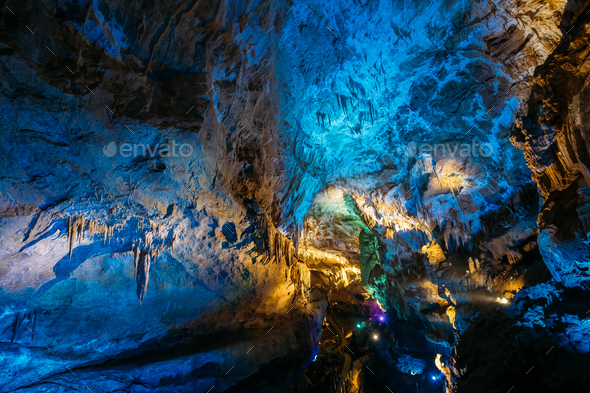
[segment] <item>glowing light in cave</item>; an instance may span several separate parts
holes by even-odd
[[[365,220],[370,228],[379,223],[388,228],[387,233],[389,234],[387,238],[391,240],[394,232],[405,231],[409,231],[418,228],[426,230],[428,229],[415,217],[410,216],[399,206],[383,199],[370,200],[364,195],[350,191],[347,191],[355,201],[361,212],[361,215]]]
[[[432,377],[433,380],[437,380],[437,377],[436,376],[432,376]]]
[[[359,324],[357,324],[357,328],[359,328],[360,330],[361,326],[360,324]]]
[[[449,168],[444,170],[438,174],[438,179],[441,186],[445,186],[449,188],[454,196],[460,192],[461,188],[464,184],[463,174],[457,173],[454,169],[456,168]]]
[[[505,298],[501,298],[497,297],[496,302],[503,304],[508,304],[508,300]]]
[[[329,252],[320,250],[310,246],[304,249],[299,249],[298,259],[304,259],[314,264],[323,263],[331,265],[347,265],[349,260],[338,253]]]
[[[352,271],[357,275],[360,275],[361,273],[360,269],[356,267],[353,266],[348,269]]]
[[[378,317],[379,321],[383,322],[384,320],[385,322],[385,317],[382,315]]]
[[[377,334],[375,334],[374,336],[373,334],[373,339],[375,340],[379,340],[377,339],[379,338]]]
[[[326,191],[326,195],[327,199],[331,201],[340,203],[344,203],[344,192],[341,188],[335,187]]]

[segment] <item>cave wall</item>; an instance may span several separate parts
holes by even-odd
[[[298,369],[311,356],[317,313],[291,311],[294,290],[283,285],[291,270],[287,252],[276,252],[275,243],[291,243],[273,227],[270,210],[281,164],[274,137],[277,133],[274,95],[273,54],[284,11],[279,4],[260,2],[37,2],[29,4],[2,4],[1,59],[2,78],[0,153],[2,250],[0,269],[2,293],[2,391],[184,391],[226,389],[266,367],[272,359],[285,370]],[[265,34],[274,23],[277,29]]]
[[[529,342],[549,333],[559,336],[560,355],[588,353],[583,313],[526,302],[549,297],[542,284],[568,298],[585,289],[587,277],[588,190],[588,1],[493,0],[296,2],[242,0],[137,2],[43,1],[26,4],[2,3],[0,14],[0,304],[4,307],[0,318],[1,390],[40,391],[293,391],[300,388],[300,372],[316,356],[329,296],[310,288],[335,285],[334,297],[356,303],[346,291],[368,291],[386,310],[396,342],[381,351],[389,359],[395,351],[404,370],[416,370],[405,363],[434,365],[435,353],[444,353],[456,388],[470,391],[487,368],[466,357],[489,324],[480,314],[496,316],[501,297],[513,303],[509,316],[499,316],[500,329],[512,340],[515,325]],[[573,344],[560,334],[575,325]]]
[[[563,24],[564,37],[551,56],[535,73],[534,86],[529,100],[527,114],[519,117],[510,139],[524,151],[528,166],[533,170],[533,177],[543,198],[543,205],[538,220],[539,226],[542,231],[539,237],[540,250],[555,279],[567,286],[579,286],[588,279],[586,259],[588,255],[586,213],[588,178],[588,148],[587,139],[588,115],[587,111],[588,103],[588,13],[581,3],[578,8],[572,8],[568,22]]]

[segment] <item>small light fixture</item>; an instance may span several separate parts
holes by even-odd
[[[376,335],[373,335],[373,339],[376,340],[378,340],[378,335],[374,334]]]

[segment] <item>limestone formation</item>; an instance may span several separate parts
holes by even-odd
[[[590,306],[590,0],[331,1],[235,0],[90,1],[46,0],[42,2],[6,2],[0,12],[0,328],[0,391],[12,392],[366,392],[388,391],[453,392],[583,391],[589,384]]]

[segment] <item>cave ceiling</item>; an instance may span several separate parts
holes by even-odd
[[[544,392],[577,391],[588,381],[590,254],[590,111],[590,2],[573,0],[397,0],[297,1],[227,0],[101,1],[37,0],[0,3],[0,316],[0,392],[311,392],[344,391],[351,393],[417,389],[426,392],[529,391],[519,374],[532,375],[532,386]],[[556,355],[543,367],[539,361],[550,347]]]

